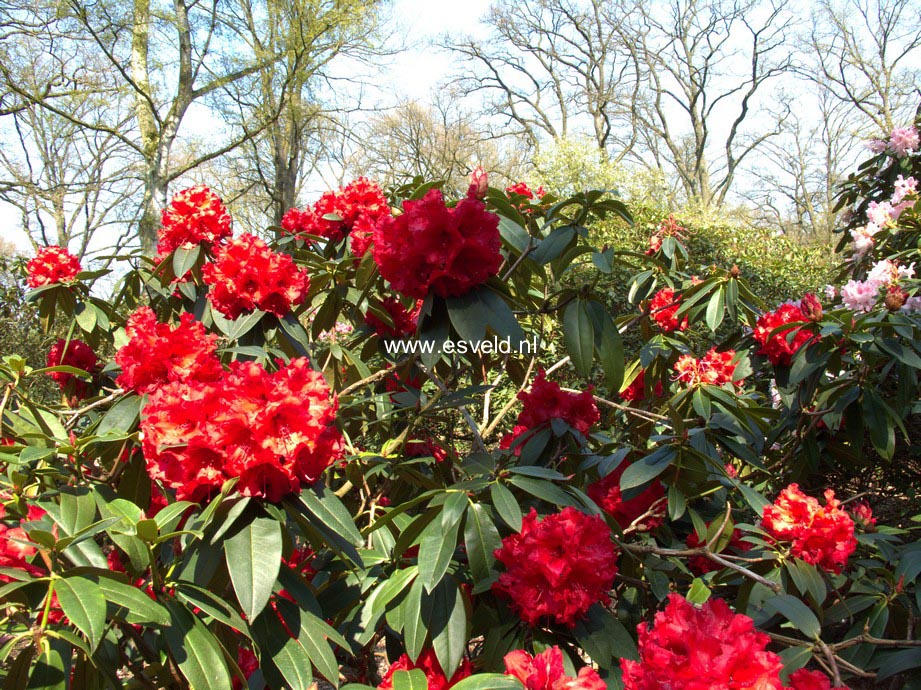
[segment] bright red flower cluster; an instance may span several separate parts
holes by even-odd
[[[64,248],[54,245],[40,248],[37,252],[36,256],[27,263],[27,283],[29,287],[36,288],[48,285],[73,281],[82,269],[79,259]]]
[[[540,369],[528,393],[522,390],[517,397],[523,404],[523,409],[519,414],[513,432],[502,439],[501,448],[509,448],[514,440],[529,430],[536,429],[548,423],[554,418],[562,420],[584,435],[588,433],[591,428],[600,418],[600,413],[595,403],[591,387],[582,393],[564,392],[556,382],[548,381],[544,371]]]
[[[389,315],[393,322],[393,326],[385,322],[370,311],[365,314],[365,322],[378,336],[392,338],[402,338],[409,337],[415,334],[422,305],[422,300],[416,300],[412,308],[408,310],[398,298],[388,296],[382,300],[381,306]]]
[[[624,401],[633,402],[639,402],[645,400],[645,369],[641,369],[636,377],[620,392],[620,396]],[[664,391],[661,381],[656,381],[652,394],[656,397],[662,396]]]
[[[513,676],[523,683],[526,690],[606,690],[607,685],[593,668],[586,666],[580,669],[576,678],[567,676],[563,664],[563,656],[559,647],[554,646],[535,656],[524,650],[516,650],[509,653],[503,659],[506,669],[506,675]]]
[[[68,366],[83,370],[91,374],[95,373],[99,366],[99,359],[91,347],[81,340],[73,339],[68,342],[61,338],[50,348],[46,362],[48,367],[62,366]],[[68,396],[72,396],[77,399],[85,398],[88,392],[89,382],[70,373],[64,372],[50,372],[50,376]]]
[[[244,495],[262,497],[274,502],[299,489],[302,483],[316,481],[342,454],[341,436],[334,423],[338,406],[321,374],[311,369],[306,358],[298,358],[277,372],[269,373],[254,362],[233,362],[222,378],[213,382],[189,381],[167,383],[155,390],[144,407],[141,425],[144,454],[151,477],[176,490],[176,499],[197,501],[216,492],[228,478],[240,477],[235,489]]]
[[[441,297],[453,297],[463,295],[496,274],[502,261],[498,216],[488,211],[481,200],[464,198],[452,210],[446,207],[440,190],[432,189],[421,200],[404,202],[404,213],[397,217],[384,217],[376,224],[373,235],[373,256],[382,275],[397,291],[422,300],[430,291]]]
[[[737,353],[733,350],[719,352],[713,347],[705,356],[699,359],[687,354],[680,356],[674,366],[676,380],[690,386],[705,384],[721,386],[727,383],[733,383],[733,376],[736,366],[733,360]],[[744,381],[736,381],[734,385],[741,386]]]
[[[790,685],[784,690],[832,690],[831,680],[824,674],[818,671],[812,671],[805,669],[799,669],[791,674],[789,678]],[[849,690],[845,687],[841,686],[838,690]]]
[[[304,301],[309,285],[309,279],[305,270],[297,267],[291,257],[286,254],[273,252],[263,240],[252,235],[244,234],[216,248],[214,261],[204,265],[202,272],[203,279],[210,287],[208,298],[213,307],[230,320],[258,309],[283,317],[291,311],[292,307]]]
[[[608,603],[608,594],[617,571],[617,552],[610,538],[610,530],[601,517],[588,515],[567,506],[562,511],[539,520],[534,508],[524,517],[520,533],[505,538],[494,556],[507,568],[491,587],[497,593],[510,599],[512,608],[529,624],[536,625],[547,616],[557,623],[573,627],[594,602]]]
[[[348,232],[359,232],[365,239],[378,219],[390,215],[390,209],[386,197],[378,184],[364,177],[360,177],[338,190],[325,192],[309,209],[290,209],[281,220],[282,229],[294,235],[309,234],[327,238],[335,242],[341,240]],[[357,248],[354,243],[351,250],[358,256],[362,256],[367,249],[367,244],[358,243]],[[335,216],[339,219],[323,218],[329,215]]]
[[[710,599],[699,609],[677,594],[671,594],[664,610],[657,613],[651,630],[645,623],[638,625],[640,661],[621,659],[625,690],[659,690],[666,687],[675,690],[749,690],[783,690],[779,675],[783,665],[782,658],[766,649],[770,639],[768,635],[755,629],[752,619],[744,615],[733,613],[722,599]]]
[[[31,543],[25,531],[20,527],[10,528],[0,522],[0,567],[22,570],[34,576],[41,576],[42,571],[37,567],[28,562],[36,553],[36,548]],[[12,581],[13,577],[0,573],[0,583],[7,583]]]
[[[664,520],[666,507],[663,501],[653,509],[653,505],[665,496],[663,485],[657,481],[632,498],[625,500],[620,487],[620,480],[629,463],[623,461],[618,467],[600,480],[589,485],[586,490],[588,496],[601,508],[613,517],[621,528],[625,529],[642,516],[649,515],[636,524],[636,528],[644,531],[656,529]]]
[[[683,331],[688,328],[688,317],[684,316],[679,320],[676,315],[681,305],[681,297],[671,288],[661,288],[649,302],[649,311],[651,316],[663,332]]]
[[[216,355],[217,336],[206,332],[202,323],[195,321],[192,314],[183,312],[179,325],[172,329],[169,324],[158,323],[153,310],[148,307],[141,307],[128,318],[125,329],[130,341],[116,352],[115,361],[123,369],[116,381],[122,388],[142,394],[152,392],[164,384],[175,381],[214,381],[222,375],[222,367]]]
[[[426,649],[420,655],[414,664],[408,655],[404,654],[391,665],[377,690],[393,690],[392,678],[395,671],[409,671],[415,669],[420,669],[424,672],[428,685],[428,690],[447,690],[472,674],[473,669],[470,661],[465,658],[459,667],[450,679],[447,678],[439,662],[435,653],[432,649]]]
[[[840,573],[846,565],[849,557],[856,549],[855,526],[849,514],[840,507],[840,501],[834,498],[834,490],[825,490],[826,505],[822,507],[817,499],[806,495],[795,483],[782,490],[773,504],[764,507],[761,525],[777,540],[791,543],[791,554],[831,572]]]
[[[159,232],[158,255],[162,258],[179,247],[190,249],[198,245],[212,245],[232,235],[232,218],[219,197],[207,186],[199,185],[181,191],[174,195],[170,203],[161,213],[161,228]]]
[[[525,197],[530,200],[538,200],[543,198],[546,194],[546,190],[540,185],[536,190],[532,190],[527,183],[522,181],[505,188],[506,193],[510,195],[520,195]]]
[[[753,334],[754,338],[760,345],[757,355],[766,355],[774,366],[790,366],[793,356],[798,350],[815,337],[809,329],[801,326],[791,326],[784,328],[787,324],[809,321],[809,316],[801,306],[787,303],[780,306],[775,310],[761,315],[757,321]]]

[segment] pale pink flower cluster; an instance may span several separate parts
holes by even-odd
[[[854,242],[854,251],[857,256],[862,256],[869,252],[875,244],[874,235],[879,232],[880,227],[872,222],[849,231]]]
[[[859,257],[869,252],[875,245],[874,236],[884,227],[894,228],[897,221],[902,212],[914,203],[910,200],[906,200],[907,196],[917,194],[917,181],[912,177],[905,178],[900,175],[895,182],[893,195],[890,201],[876,202],[870,202],[866,214],[868,221],[866,225],[851,230],[855,254]]]
[[[851,280],[841,288],[841,300],[845,307],[853,311],[868,312],[874,308],[878,299],[880,290],[898,284],[900,280],[905,280],[913,278],[915,274],[915,263],[908,266],[901,266],[896,262],[886,259],[878,262],[872,267],[864,281]],[[915,297],[907,299],[901,310],[905,311],[918,311],[921,306],[921,300]]]
[[[879,289],[877,285],[861,281],[851,280],[841,288],[841,298],[845,307],[853,311],[870,312],[875,305],[878,297]]]
[[[914,126],[893,129],[891,133],[888,148],[895,156],[900,158],[905,156],[918,150],[919,146],[919,134],[917,130]]]
[[[917,195],[917,180],[911,176],[906,179],[900,174],[894,184],[894,191],[891,204],[900,205],[907,195]]]
[[[323,330],[318,336],[318,340],[325,342],[332,342],[337,340],[339,336],[346,336],[352,333],[354,329],[352,325],[346,322],[337,322],[332,330]]]
[[[833,301],[837,296],[837,288],[831,284],[825,285],[824,293],[828,301]]]

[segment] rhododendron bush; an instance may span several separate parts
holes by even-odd
[[[762,304],[737,267],[696,264],[679,217],[668,217],[637,253],[592,246],[592,225],[610,215],[630,222],[629,210],[606,193],[590,191],[565,199],[523,183],[497,189],[479,169],[464,199],[447,198],[438,183],[421,181],[387,190],[362,177],[289,214],[259,236],[237,232],[217,190],[202,186],[178,192],[164,211],[157,256],[128,255],[110,296],[65,248],[46,248],[22,269],[47,337],[47,367],[30,369],[20,351],[5,353],[0,366],[0,593],[0,671],[13,688],[312,688],[317,680],[359,689],[434,690],[771,689],[918,687],[921,547],[912,505],[893,517],[854,483],[829,481],[906,457],[918,425],[921,305],[917,131],[904,127],[874,147],[874,156],[842,188],[841,275],[821,294],[795,294],[784,304]],[[611,314],[595,285],[615,269],[631,269],[630,310]],[[50,400],[32,392],[35,380],[53,380],[60,392]]]

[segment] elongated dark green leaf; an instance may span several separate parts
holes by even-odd
[[[412,660],[417,659],[424,647],[431,619],[431,605],[430,596],[425,593],[421,578],[416,578],[406,598],[400,607],[402,611],[404,644],[408,654]]]
[[[311,488],[305,489],[300,495],[300,501],[309,513],[326,525],[341,537],[353,545],[361,545],[362,538],[349,511],[333,492],[321,483],[318,483]]]
[[[724,307],[725,301],[723,289],[717,289],[711,296],[706,311],[706,324],[714,334],[722,322],[724,317]]]
[[[106,601],[102,590],[93,582],[83,577],[70,577],[55,581],[55,591],[64,613],[77,628],[86,635],[89,641],[91,648],[95,649],[101,639],[105,628],[106,612]]]
[[[108,577],[97,577],[96,583],[102,592],[104,597],[112,605],[110,617],[119,618],[133,624],[169,626],[170,622],[169,613],[163,606],[150,598],[147,593],[129,584],[123,583]]]
[[[537,263],[542,265],[549,263],[560,256],[576,235],[575,228],[568,226],[564,226],[553,229],[545,239],[541,240],[536,249],[530,254],[530,258]]]
[[[291,637],[273,610],[269,609],[265,611],[256,618],[252,625],[253,636],[259,646],[263,670],[269,683],[274,687],[281,685],[273,676],[274,669],[280,674],[285,684],[295,690],[309,690],[313,682],[311,661],[307,651],[296,637]]]
[[[494,551],[501,546],[501,540],[497,529],[490,518],[489,513],[483,505],[477,504],[469,504],[467,512],[467,518],[465,528],[465,541],[471,572],[476,582],[485,580],[490,577],[495,560]]]
[[[97,426],[96,433],[101,436],[114,432],[118,432],[122,434],[128,434],[135,428],[139,419],[142,398],[136,395],[128,395],[114,404],[104,415]]]
[[[177,278],[183,277],[197,262],[201,252],[201,245],[197,245],[191,248],[187,248],[179,247],[174,250],[172,261],[173,272]]]
[[[177,601],[167,600],[166,605],[173,623],[165,629],[165,637],[170,653],[177,663],[182,674],[188,681],[192,690],[231,690],[231,679],[217,639],[202,622]]]
[[[522,513],[520,507],[509,489],[500,483],[496,483],[490,487],[491,499],[499,515],[506,524],[515,531],[520,531],[522,522]]]
[[[419,576],[426,590],[430,593],[446,572],[456,548],[460,522],[458,517],[447,529],[443,529],[441,521],[433,520],[424,531],[420,540],[419,559]]]
[[[620,484],[622,491],[644,485],[658,476],[668,468],[675,459],[676,453],[673,447],[665,445],[658,448],[649,455],[630,465],[623,473]]]
[[[764,607],[781,615],[788,620],[801,632],[810,639],[817,639],[821,632],[821,625],[813,612],[797,598],[791,595],[784,594],[772,597],[765,602]]]
[[[433,608],[431,630],[433,647],[440,664],[448,677],[452,676],[459,665],[466,650],[468,641],[466,608],[464,604],[463,595],[452,578],[445,578],[433,594],[432,606]]]
[[[515,678],[507,675],[491,673],[485,674],[476,674],[467,678],[452,686],[452,690],[523,690],[524,686]]]
[[[62,640],[52,640],[49,649],[37,657],[26,687],[30,690],[66,690],[68,683],[68,675],[65,665],[65,654],[69,661],[71,649]]]
[[[560,506],[574,506],[579,505],[577,501],[558,486],[549,481],[541,479],[518,475],[514,475],[509,478],[509,482],[513,485],[541,499],[553,504]]]
[[[564,343],[577,372],[586,377],[590,375],[594,349],[594,330],[591,319],[582,300],[575,300],[568,305],[564,311],[563,320],[563,331]]]
[[[423,671],[419,669],[414,669],[410,671],[398,671],[393,674],[392,679],[392,683],[394,690],[428,690],[428,685],[427,680]]]
[[[235,592],[243,610],[249,620],[253,620],[263,609],[268,601],[279,572],[282,553],[281,525],[274,519],[261,517],[253,520],[224,542],[227,566]]]
[[[293,603],[279,598],[278,603],[278,610],[288,630],[294,632],[299,645],[303,648],[319,673],[332,683],[338,682],[338,664],[334,654],[326,638],[326,634],[330,627],[326,623],[307,611],[300,609]]]
[[[206,589],[188,583],[182,582],[177,585],[177,599],[200,609],[203,613],[224,624],[247,635],[248,626],[232,605]]]

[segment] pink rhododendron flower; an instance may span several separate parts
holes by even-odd
[[[878,285],[850,279],[841,289],[841,300],[845,307],[853,311],[862,312],[871,312],[876,303],[879,295],[879,289]]]
[[[918,150],[919,146],[919,134],[917,130],[914,126],[909,126],[895,129],[890,133],[889,149],[895,156],[900,158],[905,156]]]
[[[913,177],[904,178],[902,175],[899,175],[894,184],[894,192],[891,201],[892,205],[899,205],[907,195],[917,194],[917,180]]]

